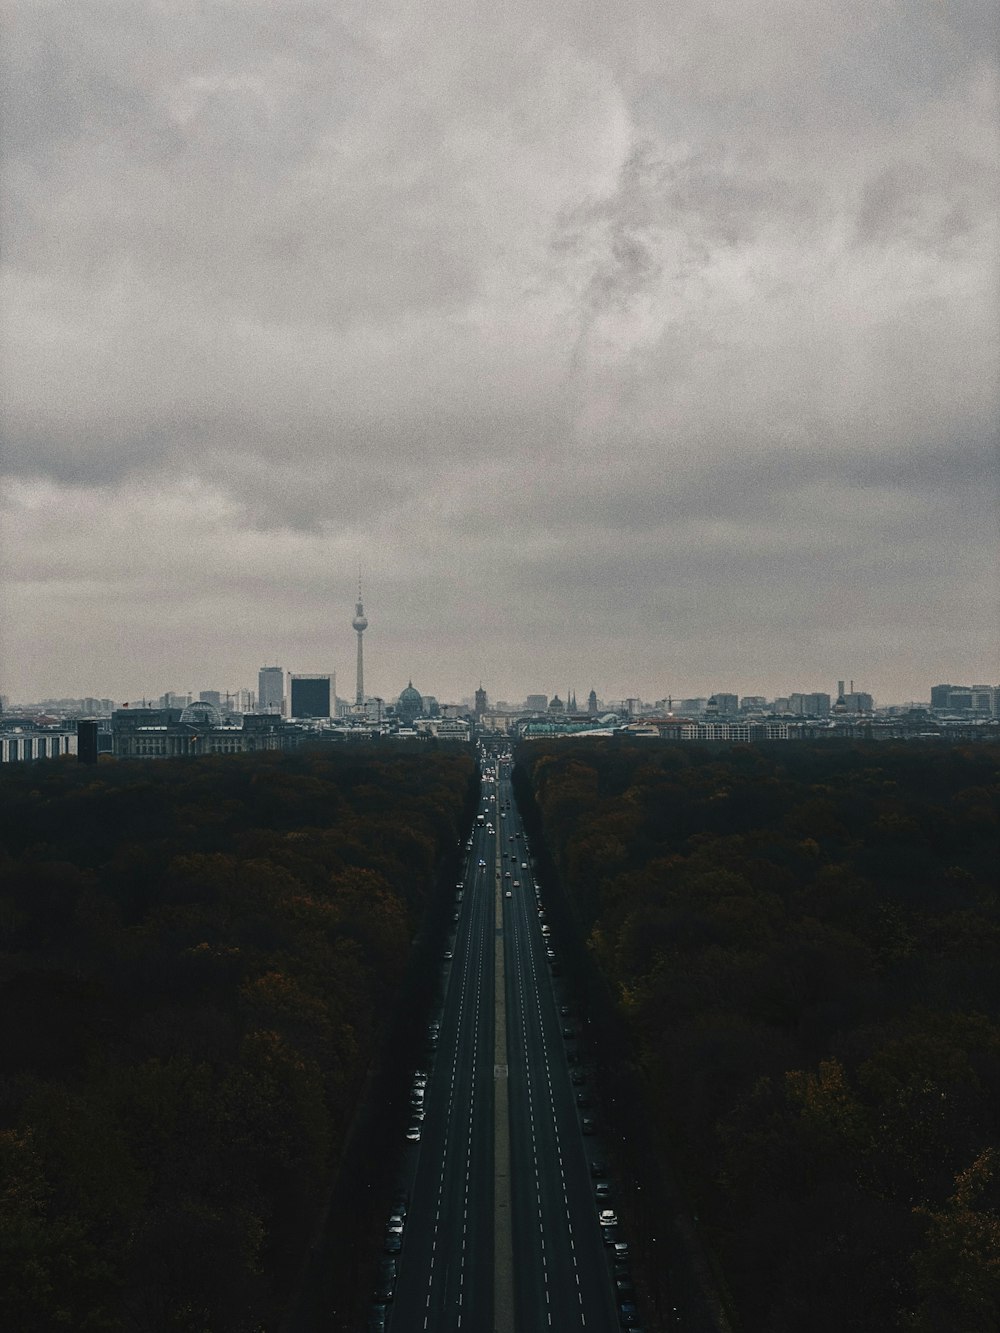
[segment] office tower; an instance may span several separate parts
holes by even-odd
[[[364,612],[359,581],[358,598],[352,625],[357,634],[357,660],[356,705],[361,706],[364,701],[363,658],[363,633],[368,626],[368,621]]]
[[[199,692],[199,702],[206,702],[218,709],[222,709],[222,696],[220,691],[214,690],[204,690]]]
[[[258,712],[263,713],[281,713],[283,708],[284,690],[284,669],[279,666],[266,666],[259,669],[258,680]]]
[[[291,673],[289,677],[290,697],[290,715],[294,718],[330,718],[334,696],[332,675],[308,675]]]
[[[90,720],[82,720],[77,722],[77,757],[79,763],[96,764],[98,757],[98,722]]]
[[[950,684],[938,684],[931,687],[931,696],[930,701],[932,709],[944,711],[948,709],[949,705],[949,696],[952,690],[961,687],[956,687]]]

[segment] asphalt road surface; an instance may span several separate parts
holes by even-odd
[[[612,1281],[611,1252],[601,1236],[589,1159],[600,1154],[596,1140],[585,1134],[566,1055],[576,1048],[576,1036],[563,1036],[574,1020],[559,1015],[547,949],[558,953],[558,942],[545,937],[523,832],[511,791],[507,762],[485,761],[480,808],[484,821],[472,834],[461,889],[456,886],[453,958],[443,960],[443,1004],[428,1034],[428,1068],[419,1141],[407,1145],[408,1204],[394,1296],[385,1313],[390,1333],[451,1333],[533,1333],[618,1330],[619,1322]]]

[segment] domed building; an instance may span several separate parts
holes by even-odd
[[[222,725],[222,719],[220,711],[211,703],[206,701],[195,701],[185,707],[180,716],[180,723],[184,725],[191,725],[207,727],[218,727]]]
[[[413,686],[411,679],[409,684],[401,693],[396,705],[396,714],[402,725],[411,726],[415,720],[423,714],[423,703],[421,694]]]

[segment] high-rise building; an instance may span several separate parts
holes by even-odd
[[[543,694],[528,694],[525,706],[527,711],[538,712],[544,712],[548,706],[548,696]]]
[[[598,702],[595,689],[593,689],[589,692],[587,711],[592,716],[596,716],[598,709]]]
[[[355,614],[352,620],[352,625],[357,635],[357,664],[356,695],[355,702],[358,707],[362,706],[364,701],[363,652],[363,634],[369,623],[364,613],[359,580],[358,599],[356,605]]]
[[[77,756],[79,763],[96,764],[98,759],[98,722],[93,720],[79,720],[77,724]]]
[[[283,712],[284,694],[284,669],[279,666],[265,666],[259,669],[258,682],[258,712],[263,713],[279,713]]]
[[[309,675],[290,673],[289,678],[290,706],[290,716],[294,718],[329,718],[335,695],[332,675]]]
[[[948,707],[948,697],[952,690],[956,688],[950,684],[938,684],[931,687],[931,699],[930,697],[931,708],[935,710],[946,710]]]
[[[474,709],[476,716],[481,716],[486,712],[488,704],[486,691],[480,686],[475,692],[475,702]]]
[[[220,691],[214,690],[204,690],[199,693],[199,702],[207,702],[219,710],[222,706],[222,696]]]

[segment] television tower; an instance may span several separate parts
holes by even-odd
[[[360,579],[359,581],[358,598],[352,623],[353,627],[357,634],[357,669],[356,704],[360,707],[364,702],[363,665],[363,633],[369,624],[365,615],[361,595]]]

